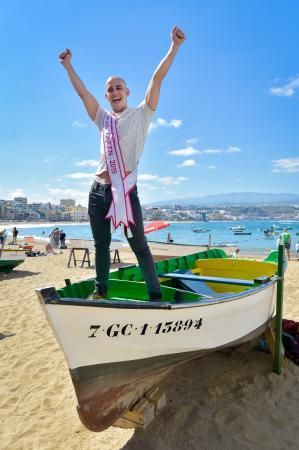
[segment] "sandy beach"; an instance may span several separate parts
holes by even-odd
[[[158,417],[144,431],[128,430],[112,427],[101,433],[93,433],[83,427],[76,412],[76,400],[65,360],[38,302],[34,289],[48,285],[63,286],[65,277],[74,281],[94,276],[94,269],[75,267],[67,268],[69,249],[61,254],[27,258],[23,264],[7,275],[0,274],[1,323],[0,334],[0,419],[0,449],[23,449],[112,450],[116,449],[137,450],[158,450],[205,449],[209,450],[254,449],[299,449],[298,413],[299,409],[299,367],[286,359],[286,367],[280,376],[272,373],[273,363],[270,354],[252,350],[238,359],[219,352],[183,365],[174,370],[164,384],[167,398],[167,405]],[[292,260],[289,264],[285,278],[284,317],[299,321],[299,261]],[[126,259],[131,261],[130,255],[126,254]]]

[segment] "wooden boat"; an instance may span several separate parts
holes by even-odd
[[[21,264],[25,261],[26,255],[26,254],[25,250],[21,249],[15,249],[3,248],[1,249],[0,250],[0,272],[8,273],[12,271],[15,267]]]
[[[184,256],[195,253],[205,251],[210,249],[221,248],[225,249],[225,251],[229,256],[233,254],[236,250],[237,246],[231,243],[223,243],[216,246],[207,244],[196,245],[192,244],[181,244],[173,242],[171,243],[156,241],[148,240],[148,244],[155,261],[172,258],[175,257]]]
[[[215,249],[157,262],[156,266],[161,282],[162,302],[150,302],[140,269],[133,265],[110,273],[108,298],[99,302],[86,299],[95,287],[92,279],[67,285],[57,290],[53,287],[38,289],[37,294],[48,320],[65,355],[78,400],[78,413],[83,424],[90,430],[101,431],[112,425],[146,393],[163,379],[174,366],[222,348],[243,343],[262,333],[268,325],[274,312],[276,291],[277,252],[272,253],[268,261],[261,262],[228,258],[223,250]]]

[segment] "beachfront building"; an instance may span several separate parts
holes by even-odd
[[[14,200],[15,203],[20,204],[26,206],[28,203],[28,199],[25,197],[15,197]]]
[[[78,222],[84,222],[89,221],[88,211],[87,208],[80,205],[76,206],[74,206],[65,208],[66,210],[66,212],[69,216],[71,221]]]
[[[63,208],[69,207],[73,207],[77,206],[75,204],[75,200],[73,199],[60,199],[60,206]]]

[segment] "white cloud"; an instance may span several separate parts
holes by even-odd
[[[187,148],[179,150],[175,150],[169,151],[167,153],[172,155],[179,156],[190,156],[195,154],[199,154],[201,152],[191,147],[187,147]]]
[[[74,173],[70,174],[64,175],[65,178],[78,179],[90,178],[94,176],[94,173]]]
[[[142,174],[138,175],[138,181],[150,181],[155,180],[159,177],[157,175],[147,174]]]
[[[229,146],[225,151],[227,153],[232,153],[241,152],[242,150],[238,147],[233,146]]]
[[[182,124],[182,120],[178,119],[173,119],[167,122],[166,120],[162,118],[159,118],[155,121],[157,122],[151,122],[149,128],[149,132],[151,132],[153,130],[158,128],[159,127],[168,127],[179,128]]]
[[[182,163],[177,166],[178,168],[189,167],[193,167],[198,165],[194,159],[188,159],[184,161],[182,162],[184,163]]]
[[[97,167],[99,163],[99,161],[95,160],[82,160],[81,161],[77,161],[73,164],[76,166],[83,167]]]
[[[210,170],[212,170],[216,169],[216,166],[212,165],[206,167]]]
[[[290,158],[274,160],[272,162],[274,167],[272,171],[272,172],[276,173],[279,172],[292,173],[299,172],[299,157],[297,158]]]
[[[197,138],[193,138],[186,140],[186,143],[190,145],[195,145],[197,144],[199,139]]]
[[[237,153],[242,151],[241,148],[234,146],[230,146],[224,149],[220,148],[221,149],[210,149],[200,150],[199,153],[202,154],[213,154],[230,153]]]
[[[273,95],[278,96],[290,97],[294,95],[295,94],[297,89],[299,89],[299,78],[298,76],[294,78],[290,78],[288,82],[285,84],[279,87],[274,87],[270,89],[270,93]]]
[[[10,193],[10,194],[12,198],[17,197],[25,197],[25,194],[23,190],[24,189],[18,188],[16,190]]]
[[[146,183],[138,183],[138,187],[142,189],[148,190],[152,191],[150,190],[157,190],[158,188],[158,187],[152,184]]]
[[[202,154],[219,154],[223,152],[223,149],[207,149],[205,150],[200,150],[199,153]]]
[[[73,121],[72,124],[73,127],[84,128],[88,127],[87,126],[87,124],[82,123],[78,121]]]
[[[86,196],[86,192],[82,193],[82,191],[74,189],[66,188],[65,189],[59,188],[50,188],[49,187],[48,192],[53,195],[67,195],[72,197],[77,196],[82,196],[82,195]]]
[[[176,185],[180,184],[182,181],[186,181],[185,179],[183,180],[181,179],[185,177],[177,177],[165,176],[167,177],[162,177],[157,180],[159,183],[165,186]]]
[[[88,188],[84,191],[75,189],[65,188],[67,189],[57,188],[49,188],[48,190],[49,194],[53,197],[48,200],[49,201],[58,203],[61,198],[72,198],[76,200],[81,204],[83,205],[87,205],[88,199]]]
[[[147,189],[157,189],[157,183],[160,189],[160,185],[164,186],[173,185],[177,185],[188,180],[186,177],[172,177],[170,176],[160,177],[156,175],[148,174],[142,174],[138,176],[138,186]],[[150,183],[145,183],[147,182],[152,182]]]
[[[202,150],[196,150],[191,146],[184,149],[177,150],[173,150],[166,152],[169,154],[177,156],[189,156],[197,154],[214,154],[229,153],[233,153],[242,152],[241,148],[234,146],[229,146],[228,148],[224,149],[216,149],[210,148]]]

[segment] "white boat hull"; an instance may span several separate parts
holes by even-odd
[[[180,244],[176,243],[168,243],[152,241],[148,241],[148,245],[155,260],[172,258],[173,257],[185,256],[191,254],[204,251],[215,248],[224,248],[226,253],[228,256],[232,255],[235,251],[237,247],[234,245],[213,246],[205,245]]]
[[[276,286],[274,282],[264,288],[257,288],[256,292],[240,293],[237,298],[219,301],[215,300],[200,304],[187,305],[183,307],[172,305],[172,309],[143,309],[113,308],[102,306],[86,306],[51,304],[42,304],[45,312],[65,353],[70,369],[97,364],[104,364],[123,361],[128,361],[172,354],[206,350],[210,351],[238,340],[267,323],[273,314],[275,306],[275,296]]]

